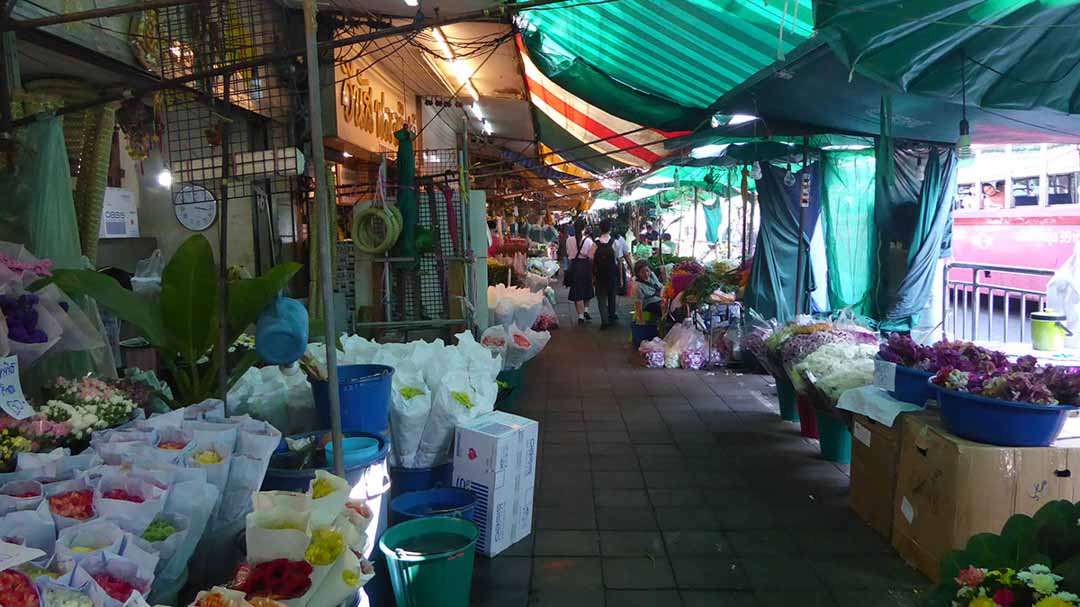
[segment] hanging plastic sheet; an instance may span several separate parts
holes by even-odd
[[[762,178],[756,181],[760,210],[760,224],[749,285],[746,295],[746,305],[766,318],[775,318],[784,323],[795,316],[797,271],[802,273],[802,283],[807,293],[814,290],[810,267],[809,254],[804,255],[802,266],[796,270],[799,244],[808,249],[820,211],[820,182],[818,164],[813,164],[795,174],[795,182],[788,187],[783,180],[787,170],[761,162]],[[805,211],[803,234],[799,233],[799,206],[802,178],[805,171],[810,171],[810,205]],[[803,297],[801,314],[810,311],[810,297]]]
[[[829,269],[828,300],[831,309],[852,308],[857,314],[868,315],[872,312],[871,295],[876,275],[876,250],[877,230],[874,223],[875,195],[875,162],[873,149],[865,151],[823,152],[824,179],[822,191],[822,208],[825,237],[826,255]]]
[[[898,146],[893,155],[895,181],[891,184],[881,178],[881,162],[879,157],[876,184],[875,220],[882,242],[880,248],[883,252],[890,250],[906,250],[905,269],[902,278],[889,274],[889,261],[883,253],[879,266],[883,275],[876,296],[876,306],[882,320],[882,329],[890,331],[909,331],[933,294],[935,268],[939,260],[951,254],[952,208],[956,192],[958,160],[954,148],[923,146],[902,149]],[[895,283],[895,292],[888,288]]]
[[[720,241],[719,234],[719,228],[722,222],[721,198],[716,198],[712,204],[702,204],[706,227],[705,234],[706,241],[711,244],[715,244]]]
[[[16,153],[12,155],[14,166],[0,173],[0,190],[6,194],[0,202],[0,240],[22,243],[38,258],[52,260],[56,268],[82,268],[82,257],[68,161],[61,120],[55,118],[34,123],[16,132]]]

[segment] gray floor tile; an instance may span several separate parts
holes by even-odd
[[[744,569],[735,559],[725,558],[683,557],[672,557],[670,561],[675,575],[676,581],[680,589],[713,589],[746,590],[750,589],[749,581]]]
[[[752,529],[744,530],[725,531],[725,535],[729,544],[737,556],[783,555],[793,555],[799,553],[799,547],[793,535],[788,530],[772,529]]]
[[[528,588],[495,588],[480,584],[474,579],[472,588],[471,607],[527,607],[529,603],[529,596],[530,592]]]
[[[661,558],[603,558],[603,566],[604,584],[609,589],[644,589],[675,588],[675,581],[668,560]]]
[[[665,531],[663,535],[666,548],[669,555],[674,556],[697,556],[730,557],[735,555],[723,532],[711,531],[691,530],[693,531]]]
[[[595,503],[598,508],[649,508],[652,504],[648,493],[642,489],[600,489],[595,491]]]
[[[674,590],[609,590],[606,594],[606,607],[676,607],[682,604],[678,591]]]
[[[533,549],[533,555],[538,556],[597,556],[601,554],[599,536],[596,531],[536,530],[533,534],[535,538]]]
[[[498,588],[528,588],[533,562],[532,558],[500,556],[490,559],[482,557],[478,557],[474,566],[474,585],[479,587]]]
[[[701,507],[705,505],[705,498],[701,490],[696,488],[692,489],[652,489],[648,490],[648,494],[653,506],[657,508],[663,508],[672,507],[676,508],[685,507]]]
[[[548,588],[534,589],[530,594],[529,607],[605,607],[605,594],[603,590],[597,589],[582,589],[572,590]]]
[[[615,470],[598,472],[593,479],[593,485],[595,490],[606,489],[640,489],[645,487],[645,482],[641,472],[636,470]]]
[[[722,528],[713,510],[708,508],[656,508],[656,515],[661,529],[665,531],[694,530],[717,530]]]
[[[552,590],[603,590],[601,559],[597,558],[535,558],[533,568],[532,587],[537,589]]]
[[[739,558],[739,562],[746,572],[754,589],[781,590],[825,590],[825,585],[813,568],[810,560],[802,557],[782,556],[755,556]]]
[[[602,530],[624,530],[641,531],[654,530],[658,528],[652,508],[608,508],[596,507],[597,527]]]
[[[665,553],[663,536],[658,532],[628,531],[600,531],[600,538],[601,549],[604,556],[609,557],[662,557]]]
[[[757,607],[758,603],[751,592],[738,591],[695,591],[681,590],[681,594],[683,607]],[[790,605],[801,605],[798,601]]]

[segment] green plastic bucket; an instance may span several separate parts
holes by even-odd
[[[478,530],[472,522],[461,518],[443,517],[427,517],[401,523],[388,529],[380,539],[379,546],[386,558],[396,601],[397,607],[469,607],[470,595]]]
[[[1066,315],[1048,310],[1040,312],[1032,312],[1031,317],[1031,333],[1033,349],[1043,351],[1061,351],[1065,345],[1065,338],[1072,335],[1065,324]]]
[[[836,416],[816,409],[816,414],[820,445],[823,458],[828,461],[846,464],[850,463],[851,455],[851,433],[845,424]]]
[[[799,423],[800,419],[796,404],[796,398],[794,389],[789,380],[777,380],[776,383],[781,416],[784,421]]]

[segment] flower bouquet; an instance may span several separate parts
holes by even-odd
[[[74,380],[59,378],[48,391],[51,396],[43,406],[39,408],[39,413],[48,421],[66,423],[69,429],[69,440],[78,441],[88,441],[91,432],[121,425],[131,420],[136,406],[124,392],[98,379],[87,377]]]
[[[15,569],[7,569],[0,572],[0,605],[7,607],[39,607],[41,604],[35,584],[27,575]]]
[[[134,534],[141,534],[163,509],[167,492],[145,479],[119,473],[107,473],[100,478],[95,489],[94,498],[94,506],[100,517],[113,521],[125,530]]]
[[[51,483],[44,488],[47,499],[42,502],[38,509],[52,516],[58,531],[76,524],[87,521],[97,516],[94,506],[94,490],[88,481],[82,478]]]

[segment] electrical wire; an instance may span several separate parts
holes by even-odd
[[[484,66],[494,55],[498,48],[499,47],[495,47],[491,51],[484,59],[458,87],[454,92],[452,97],[457,97],[464,88],[471,80]],[[430,119],[417,131],[416,135],[417,137],[435,120],[447,106],[445,105],[438,110],[434,116]]]

